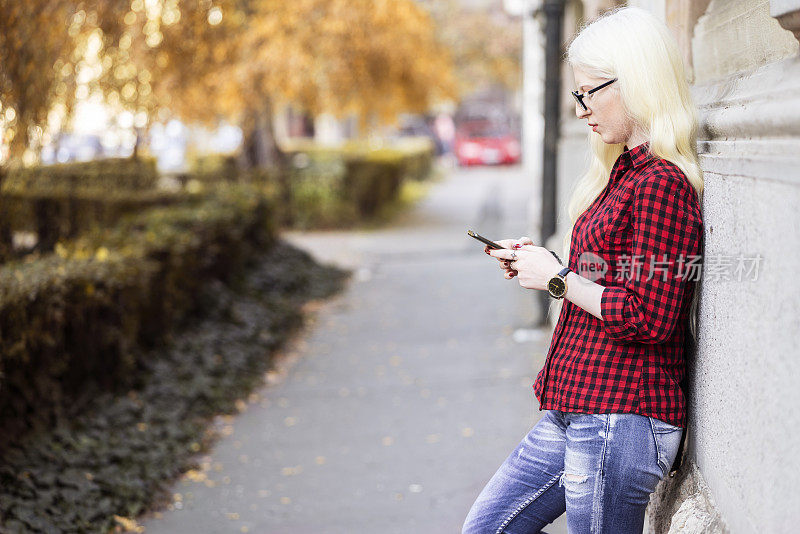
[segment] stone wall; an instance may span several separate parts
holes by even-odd
[[[745,72],[777,60],[798,54],[798,42],[791,33],[782,29],[778,21],[769,15],[769,0],[711,0],[704,14],[699,17],[695,26],[691,49],[694,68],[694,82],[700,84]]]

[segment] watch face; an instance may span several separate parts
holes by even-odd
[[[566,287],[565,282],[561,278],[555,277],[549,281],[548,285],[548,289],[551,295],[559,297],[565,293]]]

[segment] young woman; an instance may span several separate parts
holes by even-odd
[[[649,496],[674,463],[686,422],[686,400],[679,384],[685,373],[684,342],[694,308],[703,233],[701,205],[703,183],[696,153],[697,120],[677,43],[663,23],[641,8],[622,8],[609,12],[581,30],[566,53],[574,74],[576,115],[588,123],[592,163],[572,194],[568,208],[573,227],[565,238],[566,268],[549,251],[526,238],[499,242],[510,250],[485,250],[500,261],[506,278],[516,277],[523,288],[548,291],[563,302],[545,363],[533,386],[544,414],[495,473],[474,503],[464,523],[463,534],[536,533],[566,511],[570,533],[641,534]]]

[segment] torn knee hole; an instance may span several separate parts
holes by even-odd
[[[580,475],[568,473],[564,473],[563,478],[565,482],[576,483],[584,483],[588,479],[588,475]]]

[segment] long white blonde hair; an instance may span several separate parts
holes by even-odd
[[[696,191],[702,204],[704,181],[697,155],[697,137],[698,125],[697,110],[692,100],[683,60],[676,40],[666,25],[649,12],[638,7],[620,7],[609,11],[582,28],[571,41],[567,51],[567,63],[597,78],[618,78],[608,89],[619,92],[627,116],[650,142],[650,152],[656,157],[670,161],[680,168]],[[568,258],[572,230],[577,219],[586,210],[602,191],[608,182],[613,165],[624,149],[622,144],[605,144],[598,133],[590,132],[591,162],[586,172],[577,182],[570,196],[567,209],[570,220],[570,227],[564,239],[564,257]],[[696,313],[698,292],[695,288],[690,311],[690,331],[696,340]]]

